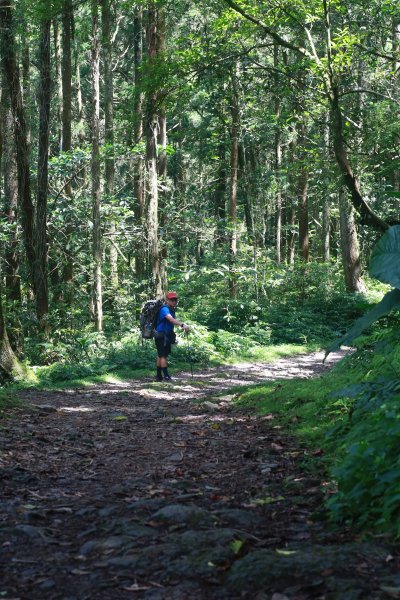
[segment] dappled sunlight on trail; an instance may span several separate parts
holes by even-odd
[[[195,373],[194,380],[188,373],[178,373],[171,384],[140,380],[50,392],[31,390],[20,394],[26,405],[15,409],[0,429],[0,471],[2,490],[0,501],[0,569],[3,575],[0,591],[5,598],[52,600],[129,600],[133,597],[148,600],[232,600],[275,597],[302,600],[345,598],[382,599],[382,585],[395,586],[399,563],[381,542],[362,543],[350,537],[347,531],[331,532],[313,518],[315,511],[320,511],[327,487],[324,471],[310,475],[301,467],[309,452],[284,433],[274,415],[245,414],[235,404],[235,388],[267,380],[315,376],[326,370],[320,354],[283,359],[271,364],[242,364]],[[330,360],[333,365],[343,352]]]

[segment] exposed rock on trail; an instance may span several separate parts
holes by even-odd
[[[1,496],[0,501],[0,597],[9,600],[123,600],[131,598],[193,600],[216,598],[317,599],[390,598],[399,587],[397,554],[382,543],[355,541],[348,532],[329,532],[322,522],[314,522],[313,515],[321,506],[325,483],[302,472],[301,463],[306,452],[283,434],[272,417],[254,417],[236,411],[229,388],[269,378],[312,376],[324,368],[313,357],[286,358],[271,365],[243,365],[196,374],[194,380],[182,374],[171,384],[136,381],[61,392],[24,392],[27,408],[14,410],[12,418],[3,421],[0,431]]]

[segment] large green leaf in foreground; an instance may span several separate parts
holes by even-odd
[[[390,284],[394,287],[400,288],[400,224],[389,228],[376,245],[373,250],[370,263],[370,275],[382,282]]]
[[[337,351],[344,345],[348,345],[362,333],[364,329],[371,325],[381,317],[386,315],[395,308],[400,308],[400,290],[396,289],[393,289],[385,295],[381,301],[371,310],[365,314],[355,322],[351,329],[341,338],[335,341],[326,351],[325,358],[327,357],[329,353]]]

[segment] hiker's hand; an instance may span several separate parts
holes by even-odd
[[[182,322],[181,326],[185,333],[188,333],[190,331],[190,327],[187,324],[183,323]]]

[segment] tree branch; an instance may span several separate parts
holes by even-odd
[[[224,0],[226,4],[246,19],[250,21],[262,29],[269,35],[277,42],[282,46],[292,50],[302,55],[303,56],[315,61],[315,56],[306,49],[301,46],[295,45],[288,41],[277,33],[261,20],[254,17],[241,8],[238,4],[232,0]]]

